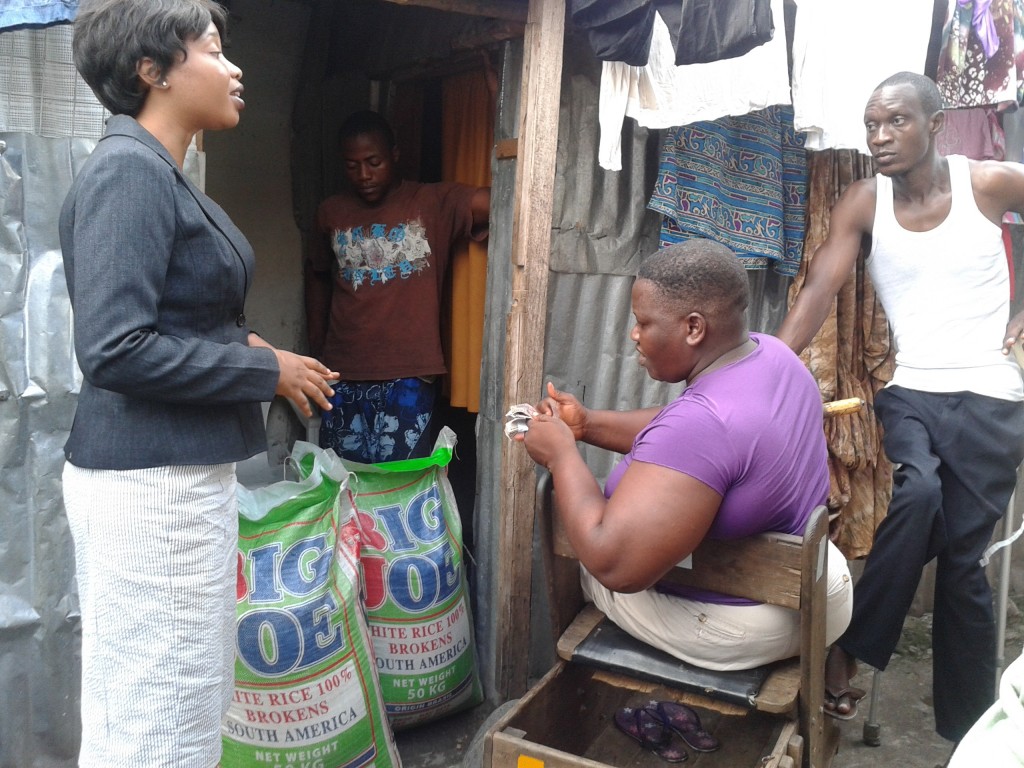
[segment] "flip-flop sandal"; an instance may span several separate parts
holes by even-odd
[[[681,763],[687,760],[689,756],[685,751],[672,745],[672,732],[665,727],[663,723],[644,708],[623,707],[615,712],[614,723],[618,729],[640,744],[643,749],[654,753],[668,763]]]
[[[866,691],[853,687],[845,687],[837,690],[826,689],[825,693],[826,701],[826,706],[823,708],[826,715],[838,720],[845,721],[854,719],[858,713],[858,702],[866,696]],[[849,700],[850,710],[845,713],[839,712],[837,708],[840,701],[844,696]],[[831,704],[832,708],[830,710],[828,704]]]
[[[645,709],[667,728],[679,735],[689,747],[698,752],[712,752],[720,748],[720,742],[703,728],[698,714],[694,709],[686,705],[671,701],[652,702]]]

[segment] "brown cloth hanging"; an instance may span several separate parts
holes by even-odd
[[[881,445],[881,431],[873,412],[874,396],[891,378],[894,367],[894,352],[885,315],[876,297],[864,263],[867,253],[862,249],[855,268],[839,292],[832,312],[801,356],[818,383],[824,401],[856,397],[864,399],[868,405],[859,412],[832,417],[824,423],[829,452],[830,478],[829,508],[833,515],[830,527],[830,537],[849,560],[864,557],[871,549],[875,529],[886,513],[892,490],[892,472]],[[875,175],[871,159],[852,150],[830,150],[808,153],[809,183],[807,223],[803,261],[789,292],[790,306],[803,283],[807,267],[817,249],[827,236],[831,209],[847,186],[854,181]]]

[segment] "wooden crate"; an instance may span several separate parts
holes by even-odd
[[[484,768],[663,768],[668,764],[614,727],[613,716],[618,708],[643,706],[652,700],[671,700],[689,704],[697,710],[706,729],[718,738],[722,746],[714,753],[698,753],[691,750],[687,764],[708,768],[793,768],[801,765],[803,744],[795,720],[773,716],[673,690],[654,684],[564,661],[560,662],[487,732]]]

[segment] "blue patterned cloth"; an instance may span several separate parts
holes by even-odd
[[[0,5],[0,30],[27,25],[46,25],[72,21],[75,17],[78,8],[79,0],[1,0]]]
[[[436,399],[437,383],[414,377],[379,381],[342,381],[332,385],[335,394],[329,399],[334,408],[322,414],[319,446],[332,449],[343,459],[364,463],[377,463],[429,456],[433,448],[429,432],[430,422]]]
[[[732,248],[747,269],[766,269],[770,263],[776,272],[790,277],[798,272],[803,248],[808,177],[803,135],[794,131],[792,106],[775,106],[745,115],[698,122],[668,130],[662,148],[658,177],[648,208],[663,215],[660,242],[661,247],[696,237],[708,238]]]

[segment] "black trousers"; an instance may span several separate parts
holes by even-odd
[[[895,467],[892,499],[885,519],[878,528],[861,578],[855,586],[853,614],[849,628],[837,642],[846,652],[880,670],[885,668],[898,641],[925,564],[937,557],[933,623],[933,693],[937,733],[956,743],[995,699],[995,624],[991,590],[979,560],[1007,506],[1016,481],[1016,470],[1024,455],[1024,403],[1004,401],[971,393],[935,394],[890,386],[877,394],[875,412],[884,429],[884,451]]]

